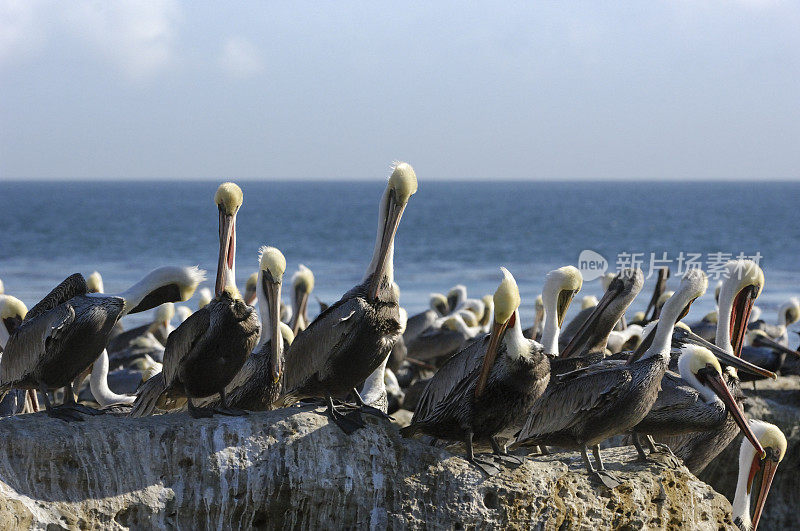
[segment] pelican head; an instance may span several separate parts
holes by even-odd
[[[27,313],[27,309],[24,303],[20,300],[13,296],[0,294],[0,327],[0,347],[5,348],[5,344],[9,337],[21,324]]]
[[[599,301],[595,296],[591,295],[587,295],[582,298],[581,307],[582,310],[588,309],[597,306]]]
[[[759,455],[764,455],[764,449],[750,427],[741,409],[740,409],[723,378],[721,365],[715,356],[710,350],[704,347],[690,344],[683,347],[678,362],[678,366],[681,377],[691,385],[702,395],[706,402],[711,402],[720,399],[741,429],[744,435],[748,438]]]
[[[209,288],[203,287],[198,292],[198,310],[203,308],[211,302],[212,298],[211,292]]]
[[[175,305],[171,302],[167,302],[157,307],[155,314],[155,322],[168,326],[171,320],[175,314]]]
[[[568,344],[560,353],[560,357],[569,357],[579,352],[584,352],[588,349],[601,349],[605,347],[609,333],[641,290],[644,284],[644,276],[641,270],[637,268],[625,268],[615,275],[607,285],[606,291],[582,326],[575,334]]]
[[[179,323],[183,323],[193,312],[190,308],[184,305],[181,305],[176,308],[176,312],[178,316]]]
[[[245,285],[244,302],[252,307],[254,301],[256,300],[256,295],[258,276],[258,272],[253,272],[248,278]]]
[[[236,233],[235,226],[237,213],[243,201],[243,193],[239,186],[231,182],[227,182],[220,185],[215,194],[214,200],[218,208],[219,218],[219,256],[215,289],[215,297],[226,291],[235,298],[241,298],[235,284],[235,267]]]
[[[293,312],[295,316],[293,331],[296,335],[300,330],[301,326],[304,327],[308,324],[307,312],[307,308],[309,297],[314,287],[314,276],[312,271],[304,265],[300,264],[298,270],[292,277],[293,293],[292,292]]]
[[[169,302],[182,302],[191,298],[200,283],[206,279],[206,272],[196,267],[165,266],[153,270],[139,282],[120,295],[125,301],[126,308],[131,308],[125,312],[132,314],[148,310]]]
[[[371,301],[377,300],[379,290],[383,284],[383,279],[387,278],[389,283],[393,281],[393,258],[394,238],[405,208],[410,198],[417,190],[417,177],[412,167],[404,162],[396,162],[393,166],[393,170],[388,180],[387,187],[381,202],[378,233],[373,259],[366,276],[372,275],[366,296]]]
[[[725,266],[726,277],[720,290],[717,335],[715,343],[726,350],[731,349],[736,356],[740,356],[749,319],[752,308],[764,285],[764,274],[760,267],[754,262],[750,260],[734,260],[728,262]]]
[[[581,274],[578,269],[573,266],[565,266],[548,273],[545,280],[545,284],[542,292],[543,301],[547,312],[555,308],[555,315],[559,328],[562,326],[568,309],[576,293],[581,289],[583,280]]]
[[[455,286],[448,291],[447,297],[449,312],[455,311],[467,298],[467,288],[463,285],[460,284]]]
[[[431,293],[429,298],[430,302],[430,308],[434,311],[441,317],[449,313],[448,307],[448,303],[447,299],[443,294],[437,293]]]
[[[780,463],[786,454],[787,444],[787,439],[777,426],[760,420],[751,419],[748,424],[763,448],[764,452],[758,452],[746,441],[742,441],[739,456],[739,473],[734,500],[732,505],[734,520],[741,528],[756,531],[775,474]],[[762,472],[756,505],[752,519],[750,515],[750,499],[753,484],[758,472]]]
[[[270,359],[271,375],[275,384],[279,381],[283,373],[283,341],[278,339],[282,337],[280,314],[281,288],[282,279],[286,268],[286,260],[281,251],[274,247],[265,246],[260,248],[259,263],[259,276],[257,296],[262,324],[262,341],[270,340]],[[292,341],[295,336],[292,330]]]
[[[475,396],[478,397],[482,394],[488,380],[488,377],[495,360],[500,342],[508,326],[514,326],[516,322],[517,311],[521,302],[518,286],[512,274],[505,268],[501,267],[503,278],[493,296],[494,308],[494,323],[480,373],[475,390]]]
[[[800,320],[800,299],[793,297],[779,308],[779,323],[788,326]]]
[[[104,287],[102,278],[99,272],[95,271],[89,275],[86,282],[87,284],[87,292],[92,293],[104,293]]]

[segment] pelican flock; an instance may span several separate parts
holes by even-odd
[[[535,279],[516,278],[504,266],[494,295],[470,293],[463,283],[429,296],[428,309],[410,316],[400,304],[401,291],[395,280],[395,241],[403,215],[418,187],[416,173],[408,163],[395,163],[378,204],[377,230],[372,256],[360,281],[330,305],[321,303],[318,315],[309,307],[316,275],[303,264],[288,278],[283,251],[264,244],[252,258],[259,268],[246,279],[242,295],[236,285],[237,217],[245,195],[236,183],[222,183],[213,198],[218,212],[218,262],[212,290],[202,285],[206,273],[196,267],[161,266],[123,293],[105,294],[102,275],[71,274],[29,310],[19,299],[0,291],[0,416],[35,413],[42,402],[47,415],[66,422],[82,421],[85,415],[126,413],[133,417],[184,412],[196,418],[296,407],[313,407],[347,435],[369,427],[361,413],[371,413],[384,423],[401,407],[414,414],[400,432],[404,438],[436,444],[463,445],[466,459],[483,474],[496,475],[547,452],[579,450],[586,472],[611,489],[623,481],[603,465],[601,443],[622,435],[635,446],[639,459],[649,459],[644,447],[680,460],[696,474],[741,434],[738,481],[732,505],[735,523],[744,530],[757,528],[774,476],[787,451],[787,439],[776,426],[747,416],[741,381],[774,378],[800,356],[790,345],[790,327],[800,319],[800,303],[796,297],[779,306],[774,324],[757,319],[755,302],[764,287],[764,272],[749,260],[728,261],[715,292],[717,309],[688,326],[683,321],[695,300],[705,295],[709,279],[701,269],[687,269],[674,292],[668,289],[669,269],[660,270],[646,310],[633,312],[630,307],[646,284],[642,270],[627,267],[600,277],[602,297],[585,292],[572,320],[566,320],[573,299],[585,286],[581,271],[569,264],[547,273],[539,296],[527,302],[533,307],[532,326],[523,330],[521,285]],[[122,331],[125,315],[154,311],[148,324]],[[197,292],[193,307],[173,304],[189,300]],[[757,496],[751,492],[758,476],[761,480]]]

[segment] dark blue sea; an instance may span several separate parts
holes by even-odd
[[[671,261],[671,288],[677,286],[680,253],[711,268],[731,255],[759,256],[767,280],[758,304],[769,321],[774,321],[776,308],[790,296],[800,294],[800,225],[797,206],[800,195],[800,183],[796,183],[428,182],[422,180],[402,219],[395,247],[395,278],[401,288],[401,302],[412,315],[426,307],[429,292],[445,292],[456,283],[464,283],[474,297],[493,292],[500,278],[499,266],[506,266],[515,276],[522,292],[524,322],[532,321],[532,305],[548,270],[577,262],[581,250],[594,250],[605,258],[610,271],[634,255],[648,275],[652,258]],[[218,182],[1,182],[2,232],[0,239],[0,273],[6,292],[22,299],[30,307],[70,273],[101,271],[107,293],[122,291],[152,269],[164,265],[199,265],[209,271],[212,286],[218,247],[217,211],[212,199]],[[240,182],[245,198],[237,221],[237,275],[240,286],[257,267],[257,248],[266,244],[280,248],[287,258],[289,276],[301,262],[313,270],[316,277],[315,295],[330,303],[360,280],[372,254],[377,222],[377,206],[384,182]],[[713,309],[713,278],[708,295],[694,306],[689,321]],[[602,295],[599,280],[586,281],[570,312],[579,311],[581,294]],[[633,308],[644,310],[656,275],[652,276]],[[133,323],[145,318],[132,315]]]

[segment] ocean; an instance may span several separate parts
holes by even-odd
[[[472,298],[493,292],[500,279],[500,265],[512,271],[521,289],[523,323],[532,323],[533,303],[549,270],[568,264],[578,266],[582,250],[599,253],[609,271],[634,260],[649,275],[651,260],[671,266],[670,290],[678,286],[680,269],[690,260],[711,272],[730,256],[757,256],[766,276],[765,289],[757,302],[768,322],[775,322],[777,309],[788,297],[800,294],[800,226],[797,207],[800,183],[680,182],[425,182],[423,176],[417,193],[411,199],[400,224],[395,247],[395,279],[401,289],[401,303],[411,315],[427,308],[429,292],[445,292],[458,283],[465,284]],[[0,240],[0,276],[7,292],[20,298],[30,307],[69,274],[101,272],[107,293],[121,292],[154,268],[164,265],[198,265],[208,270],[212,290],[218,247],[218,216],[212,199],[218,182],[30,182],[0,182],[3,228]],[[240,287],[258,266],[258,248],[263,245],[277,246],[287,258],[287,280],[301,262],[312,269],[316,277],[315,296],[332,303],[361,279],[370,260],[376,232],[378,202],[384,182],[241,182],[244,202],[237,219],[237,279]],[[582,295],[603,295],[599,280],[587,280],[598,269],[590,269],[582,263],[587,278],[569,313],[578,313]],[[714,274],[707,295],[694,304],[689,323],[713,309]],[[636,310],[646,307],[656,277],[655,272],[632,307]],[[150,316],[128,316],[130,325],[142,323]],[[314,316],[319,307],[312,301],[308,307]],[[289,289],[284,287],[284,298],[288,304]],[[195,309],[195,299],[186,304]]]

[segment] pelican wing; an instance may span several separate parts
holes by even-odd
[[[26,315],[25,321],[29,321],[43,314],[76,296],[86,294],[88,290],[84,277],[80,273],[75,273],[63,281],[38,303],[34,307],[30,309]]]
[[[413,358],[424,361],[432,360],[458,352],[464,346],[465,340],[464,335],[460,332],[442,328],[429,328],[428,330],[419,335],[407,344],[408,355]]]
[[[40,314],[32,319],[27,319],[15,332],[9,339],[0,364],[0,381],[7,383],[20,380],[33,369],[46,354],[48,346],[60,337],[65,330],[75,319],[75,309],[69,304],[60,304],[50,310]]]
[[[210,325],[210,311],[205,307],[190,315],[183,323],[170,333],[164,350],[163,369],[165,381],[168,386],[173,382],[179,370],[181,363],[207,331]]]
[[[424,423],[437,417],[442,408],[455,404],[477,380],[484,356],[488,347],[489,335],[473,342],[446,361],[428,383],[415,410],[412,423]]]
[[[308,377],[316,374],[319,379],[324,379],[327,375],[327,362],[339,352],[349,348],[354,336],[353,331],[362,324],[366,309],[366,304],[361,298],[353,297],[339,302],[330,307],[316,318],[306,329],[299,333],[287,351],[285,361],[284,388],[286,392],[294,391],[304,383]]]
[[[530,413],[523,428],[517,438],[518,442],[568,430],[584,419],[589,414],[596,414],[614,403],[620,393],[632,379],[631,370],[613,365],[603,369],[581,374],[566,381],[558,382],[548,388],[544,395],[537,401]]]
[[[656,401],[648,414],[666,415],[672,412],[678,412],[685,411],[689,408],[693,407],[700,399],[699,393],[693,388],[676,373],[667,372],[662,379],[661,388]]]

